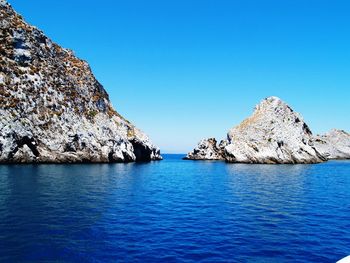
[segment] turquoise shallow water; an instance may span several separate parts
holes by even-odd
[[[258,165],[228,164],[221,162],[183,161],[179,155],[165,155],[165,161],[140,164],[60,165],[0,165],[0,262],[38,262],[42,261],[91,262],[333,262],[350,254],[350,161],[336,161],[315,165]]]

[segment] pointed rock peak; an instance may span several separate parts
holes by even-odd
[[[258,112],[262,111],[275,112],[282,112],[286,111],[289,112],[293,112],[293,111],[289,105],[279,98],[274,96],[273,96],[266,98],[259,103],[255,108],[255,111]]]
[[[260,102],[260,105],[277,105],[281,103],[285,104],[287,103],[284,103],[279,97],[273,96],[271,96],[266,98]]]
[[[294,129],[297,127],[303,130],[307,134],[311,135],[312,133],[308,126],[304,121],[301,115],[293,110],[289,105],[279,98],[273,96],[265,99],[260,102],[255,108],[254,113],[240,124],[233,129],[243,130],[250,129],[256,130],[256,126],[261,127],[258,129],[268,131],[268,130],[277,128],[282,130],[290,129]]]
[[[266,100],[263,101],[267,101],[273,103],[277,102],[278,103],[282,101],[279,97],[275,96],[271,96],[264,99]]]

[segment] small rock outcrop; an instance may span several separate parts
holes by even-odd
[[[161,159],[159,148],[154,146],[146,135],[114,110],[105,89],[95,78],[88,64],[74,55],[72,51],[65,49],[54,43],[39,30],[27,24],[12,8],[5,0],[0,0],[0,112],[1,116],[0,125],[0,162],[11,163],[16,162],[34,163],[117,162],[148,161]]]
[[[324,135],[319,135],[315,137],[315,145],[318,151],[328,159],[350,159],[350,134],[342,130],[334,129]]]
[[[215,138],[207,138],[209,139],[204,139],[200,141],[195,149],[189,153],[187,155],[184,159],[187,160],[225,160],[224,153],[224,147],[226,146],[227,142],[223,140],[220,143],[218,147],[217,142]]]

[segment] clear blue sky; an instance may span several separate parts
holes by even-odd
[[[302,114],[315,133],[322,133],[332,128],[350,129],[350,2],[333,0],[275,0],[205,1],[176,0],[172,1],[156,0],[132,0],[128,1],[108,0],[91,1],[75,0],[44,1],[40,0],[8,0],[27,21],[41,29],[51,38],[62,46],[74,50],[77,55],[89,62],[98,80],[105,86],[117,111],[145,131],[163,152],[187,152],[202,138],[212,136],[223,139],[229,129],[251,114],[255,104],[265,97],[273,95],[280,97]]]

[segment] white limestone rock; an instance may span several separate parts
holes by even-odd
[[[324,135],[320,135],[316,136],[315,141],[315,146],[320,153],[329,159],[350,159],[350,134],[343,130],[334,129]]]
[[[96,80],[88,64],[74,56],[73,52],[60,47],[45,36],[42,32],[26,23],[12,8],[6,1],[0,0],[0,153],[0,162],[6,163],[17,162],[35,163],[90,162],[123,162],[161,160],[159,148],[155,147],[146,135],[114,110],[107,93],[100,83]]]
[[[189,160],[224,160],[224,148],[226,145],[226,141],[221,141],[218,147],[217,142],[215,138],[207,138],[209,139],[205,139],[201,140],[195,149],[189,153],[187,155],[184,159]]]
[[[280,99],[276,97],[269,97],[256,106],[253,115],[245,120],[240,124],[229,131],[228,136],[228,144],[225,148],[225,157],[227,162],[248,163],[285,164],[308,163],[318,163],[327,160],[324,156],[318,152],[314,145],[314,140],[311,131],[300,115],[292,110],[289,106]]]

